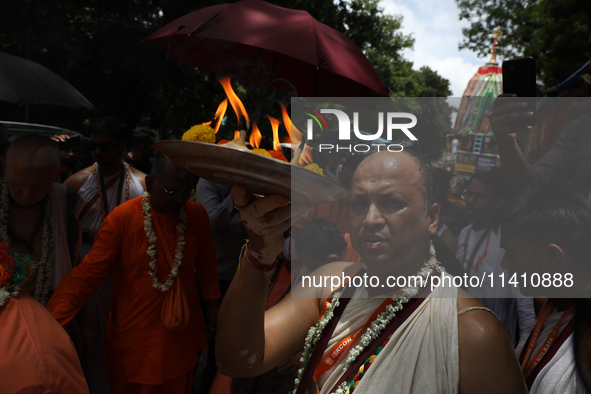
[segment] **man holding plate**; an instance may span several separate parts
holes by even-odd
[[[334,262],[314,271],[312,281],[298,283],[290,295],[266,312],[264,306],[267,284],[265,277],[273,274],[275,261],[283,245],[283,231],[289,227],[293,212],[287,196],[273,195],[260,198],[247,194],[244,188],[237,186],[232,189],[232,195],[250,235],[237,272],[222,304],[218,321],[217,356],[219,371],[232,376],[254,376],[268,371],[304,346],[302,365],[295,383],[296,393],[321,392],[389,393],[393,391],[411,393],[462,392],[488,392],[525,393],[526,389],[508,338],[497,317],[462,290],[455,287],[435,287],[406,284],[399,287],[385,284],[387,277],[420,277],[427,282],[433,276],[445,277],[429,238],[436,232],[439,219],[439,205],[434,203],[436,191],[432,170],[424,156],[411,147],[398,153],[383,151],[364,156],[354,174],[351,186],[350,224],[352,244],[364,263]],[[331,279],[350,277],[349,284],[368,276],[379,278],[381,284],[332,288]],[[330,278],[324,286],[309,285],[322,278]]]

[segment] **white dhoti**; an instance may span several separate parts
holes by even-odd
[[[394,392],[423,394],[428,393],[457,393],[459,382],[458,326],[457,311],[457,287],[436,288],[395,332],[360,381],[355,390],[355,394],[372,393],[390,393]],[[347,306],[328,344],[323,358],[327,356],[329,351],[339,342],[356,331],[382,302],[383,298],[369,298],[366,288],[358,288]],[[328,393],[341,377],[347,356],[345,353],[333,367],[320,377],[321,394]],[[354,348],[355,343],[348,348]]]

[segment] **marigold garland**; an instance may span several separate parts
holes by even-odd
[[[262,155],[268,157],[272,157],[271,152],[270,154],[267,150],[258,148],[253,148],[251,151],[251,152]]]
[[[313,163],[306,165],[304,168],[317,173],[321,175],[325,175],[323,173],[323,169],[319,167],[320,166],[316,163]]]
[[[160,283],[157,276],[158,269],[156,265],[157,257],[156,243],[157,241],[156,235],[153,229],[152,220],[151,207],[149,201],[149,192],[144,192],[142,196],[142,201],[141,203],[144,216],[144,230],[149,243],[147,253],[150,258],[149,265],[150,269],[149,273],[152,280],[153,287],[164,293],[171,288],[178,274],[179,268],[182,262],[185,239],[184,235],[186,220],[186,214],[183,208],[180,211],[180,216],[176,227],[178,234],[177,248],[175,253],[174,262],[168,278],[164,284]]]
[[[204,124],[199,124],[201,125],[196,125],[192,127],[183,134],[182,140],[187,141],[194,141],[198,142],[211,143],[215,144],[215,130],[208,125]]]

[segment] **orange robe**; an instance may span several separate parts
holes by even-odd
[[[150,385],[157,385],[189,371],[197,364],[199,351],[206,347],[205,322],[199,301],[197,280],[204,300],[220,299],[217,271],[216,251],[210,231],[208,216],[205,210],[200,204],[190,201],[184,206],[187,217],[183,258],[179,273],[190,308],[191,319],[187,328],[179,331],[166,330],[161,321],[161,312],[165,294],[153,287],[149,270],[148,241],[143,227],[144,217],[141,205],[141,196],[120,205],[109,214],[95,238],[92,250],[78,266],[65,278],[46,306],[61,325],[67,325],[109,273],[113,269],[113,304],[105,339],[106,355],[109,374],[122,381]],[[167,234],[167,243],[174,256],[176,246],[176,226],[178,214],[163,214],[152,210],[152,214],[162,225]],[[157,263],[159,283],[164,283],[168,277],[170,269],[157,242],[158,259]]]
[[[10,298],[6,304],[0,308],[0,393],[69,394],[73,393],[82,394],[89,392],[73,343],[63,328],[59,326],[45,308],[23,290],[17,297]]]

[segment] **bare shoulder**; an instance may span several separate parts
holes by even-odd
[[[145,191],[146,189],[145,178],[147,174],[144,173],[136,169],[137,168],[130,167],[131,171],[133,174],[138,180],[144,189]]]
[[[523,393],[527,391],[512,345],[504,327],[493,313],[480,309],[472,309],[458,316],[458,333],[460,377],[460,393],[478,392],[482,393],[493,392],[516,393]],[[474,307],[483,307],[482,303],[470,296],[464,290],[458,289],[458,312]]]
[[[74,191],[78,192],[79,190],[84,184],[92,173],[92,165],[74,174],[69,177],[64,181],[63,186]]]

